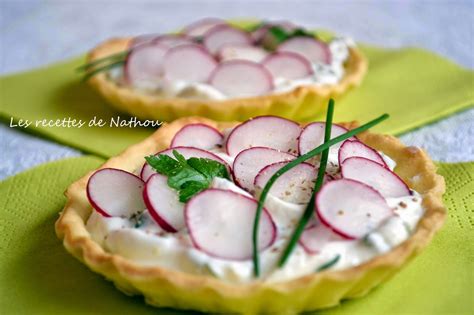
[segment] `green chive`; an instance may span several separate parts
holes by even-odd
[[[260,269],[258,247],[258,235],[259,223],[263,206],[270,189],[276,180],[287,171],[307,160],[319,154],[326,149],[335,144],[343,141],[357,134],[367,130],[389,117],[389,114],[384,114],[379,117],[359,127],[349,131],[337,137],[336,137],[303,155],[291,161],[275,173],[269,180],[262,191],[259,199],[254,222],[253,229],[253,257],[254,273],[257,278],[260,274]]]
[[[331,267],[337,263],[340,259],[342,257],[338,254],[331,260],[317,268],[316,272],[319,272],[327,269]]]
[[[314,197],[321,187],[322,186],[325,174],[329,151],[329,147],[322,152],[322,154],[318,172],[317,178],[313,192],[310,200],[307,206],[303,215],[298,223],[296,228],[292,235],[288,244],[284,251],[282,256],[279,261],[279,267],[283,267],[287,261],[290,255],[294,249],[300,237],[303,232],[306,225],[309,221],[312,215],[314,215],[315,198]],[[324,144],[330,140],[334,107],[334,100],[330,99],[328,106],[325,128]]]
[[[101,72],[123,65],[126,62],[123,60],[119,60],[114,62],[98,68],[92,70],[87,72],[84,76],[82,80],[82,81],[86,81],[93,76]]]
[[[126,50],[121,52],[104,57],[85,64],[80,66],[76,68],[76,71],[86,71],[100,64],[110,61],[115,61],[115,59],[120,60],[124,60],[124,57],[128,54],[130,50]]]

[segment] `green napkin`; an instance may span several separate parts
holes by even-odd
[[[455,64],[432,53],[418,49],[389,50],[360,45],[363,51],[370,61],[369,72],[362,85],[337,102],[335,117],[335,121],[348,121],[357,120],[365,122],[385,112],[391,113],[391,119],[375,127],[375,131],[397,134],[446,116],[454,112],[470,106],[474,103],[474,72],[463,69]],[[61,119],[69,117],[83,120],[87,122],[95,116],[109,122],[111,117],[127,118],[126,115],[115,112],[93,91],[85,84],[80,82],[80,76],[73,70],[84,61],[82,57],[45,68],[0,78],[0,117],[9,124],[11,117],[16,123],[20,118],[35,121],[39,119]],[[109,157],[115,155],[131,144],[135,143],[149,135],[154,130],[143,128],[124,128],[108,127],[56,128],[30,126],[28,130],[50,138],[56,141],[102,157]]]
[[[177,311],[153,308],[146,305],[141,297],[129,297],[116,290],[111,283],[89,270],[67,253],[54,233],[54,223],[65,202],[63,192],[68,185],[89,170],[96,168],[104,160],[87,156],[45,164],[10,178],[0,184],[0,289],[0,309],[3,314],[176,314]],[[474,195],[474,163],[458,164],[440,164],[439,172],[446,178],[448,190],[444,200],[449,210],[449,216],[445,226],[423,253],[392,279],[363,298],[344,302],[341,306],[323,311],[324,314],[469,314],[474,308],[473,296],[474,226],[473,213]]]

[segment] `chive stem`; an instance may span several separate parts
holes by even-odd
[[[341,257],[340,254],[337,254],[334,258],[317,268],[316,272],[320,272],[329,268],[333,266],[339,261]]]
[[[329,152],[329,148],[326,148],[322,153],[317,177],[312,195],[308,204],[293,233],[287,246],[283,252],[283,254],[278,263],[278,267],[283,267],[287,261],[295,247],[300,237],[303,232],[305,227],[314,213],[315,199],[315,195],[320,189],[322,185],[324,180],[327,163]],[[330,99],[327,112],[325,127],[324,143],[326,143],[330,140],[331,136],[332,122],[333,118],[334,106],[334,100]]]
[[[377,118],[361,126],[347,132],[326,142],[305,154],[291,161],[275,173],[269,180],[264,187],[262,191],[259,199],[254,222],[252,239],[253,241],[253,255],[254,275],[259,278],[260,272],[260,268],[258,248],[258,237],[259,223],[264,203],[271,187],[279,177],[291,169],[305,161],[319,154],[324,150],[335,144],[345,140],[357,134],[367,130],[383,121],[390,116],[387,114],[383,114]]]
[[[82,80],[82,81],[86,81],[93,76],[103,71],[117,67],[124,64],[126,62],[123,60],[119,60],[114,62],[113,62],[104,66],[97,68],[87,72],[84,76]]]
[[[128,54],[130,50],[126,50],[121,52],[106,56],[107,57],[100,58],[92,61],[88,63],[82,65],[76,68],[76,71],[86,71],[98,65],[108,61],[115,61],[115,59],[117,59],[116,61],[120,60],[124,60],[123,58]]]

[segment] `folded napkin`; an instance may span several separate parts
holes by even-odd
[[[418,49],[387,50],[364,45],[359,45],[369,60],[369,72],[362,85],[336,103],[335,121],[348,121],[357,120],[365,122],[385,112],[391,114],[391,119],[375,127],[374,131],[397,134],[446,116],[474,104],[474,72],[460,67],[451,62],[432,53]],[[126,115],[115,112],[93,91],[84,83],[80,82],[80,75],[73,70],[85,60],[82,56],[69,61],[33,71],[7,76],[0,79],[0,118],[10,124],[12,117],[15,125],[23,118],[31,121],[70,118],[89,122],[94,116],[107,122],[112,118],[129,119]],[[99,156],[108,157],[115,155],[131,144],[140,141],[154,131],[150,128],[87,127],[89,126],[65,128],[38,126],[33,124],[27,129],[56,141]]]
[[[69,255],[55,235],[54,224],[65,201],[63,194],[66,187],[85,173],[104,162],[100,158],[85,156],[42,165],[10,178],[0,183],[0,310],[5,314],[185,314],[171,309],[156,309],[146,305],[141,297],[129,297],[116,290],[111,283],[93,272]],[[425,251],[398,274],[364,298],[343,302],[341,306],[325,310],[323,314],[469,314],[474,308],[473,295],[474,227],[473,211],[474,197],[474,163],[458,164],[439,164],[439,173],[445,177],[448,189],[444,199],[449,211],[447,223]]]

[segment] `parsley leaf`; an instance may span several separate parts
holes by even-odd
[[[285,41],[294,37],[312,37],[313,39],[316,35],[302,28],[298,28],[291,31],[287,31],[281,26],[276,25],[271,27],[268,31],[271,35],[271,39],[264,40],[263,44],[267,48],[271,50],[276,48],[277,46]]]
[[[148,164],[157,172],[168,177],[168,186],[178,191],[180,202],[187,202],[193,196],[203,190],[208,189],[214,177],[230,178],[229,174],[225,165],[214,160],[203,158],[197,158],[193,157],[186,160],[184,156],[174,149],[173,154],[174,158],[166,155],[150,156],[144,157]]]

